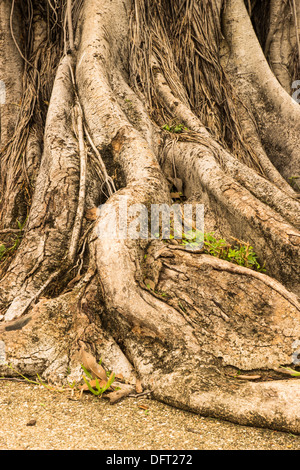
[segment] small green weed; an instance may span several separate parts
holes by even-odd
[[[187,248],[197,249],[201,249],[203,247],[204,239],[205,235],[201,232],[198,230],[190,230],[182,234],[182,245],[186,247]]]
[[[85,386],[79,386],[75,381],[72,383],[68,383],[66,386],[58,387],[44,382],[38,374],[36,374],[37,378],[38,379],[34,380],[28,378],[19,372],[10,364],[4,364],[9,368],[16,374],[24,380],[25,382],[43,387],[50,391],[55,392],[66,392],[71,391],[73,396],[74,392],[80,390],[80,397],[84,389],[82,388]],[[107,374],[108,380],[101,384],[97,378],[94,379],[88,370],[81,363],[81,367],[87,377],[83,376],[83,379],[88,389],[92,394],[96,396],[100,396],[109,389],[115,380],[115,373],[111,372]],[[114,390],[120,390],[120,387],[114,387]],[[70,372],[68,369],[68,375]]]
[[[235,264],[249,268],[259,272],[266,272],[265,263],[262,265],[259,263],[257,255],[254,251],[253,247],[249,244],[236,239],[234,239],[237,243],[236,245],[232,245],[222,238],[218,239],[214,236],[214,232],[210,233],[203,233],[197,230],[191,230],[182,235],[182,245],[188,247],[195,249],[203,247],[203,252],[215,257],[231,262]]]
[[[288,367],[285,367],[281,366],[281,368],[288,372],[291,376],[296,377],[300,377],[300,372]]]
[[[295,191],[300,191],[300,175],[295,175],[288,178],[290,182],[290,184]]]
[[[85,365],[81,364],[81,367],[86,375],[87,375],[88,379],[87,378],[83,376],[83,379],[91,393],[96,396],[102,395],[104,392],[110,388],[115,379],[115,374],[110,372],[111,373],[107,373],[108,379],[108,380],[102,388],[98,380],[99,379],[95,378],[93,383],[95,384],[96,390],[95,389],[91,384],[92,376],[87,370],[84,366]]]
[[[19,372],[14,368],[13,368],[11,364],[4,364],[19,376],[26,382],[32,384],[42,386],[47,389],[51,391],[58,391],[60,392],[65,391],[64,388],[65,387],[57,388],[59,387],[55,387],[42,381],[42,380],[38,373],[37,375],[37,380],[32,380],[28,378]]]
[[[162,129],[167,131],[171,133],[179,134],[183,132],[188,130],[189,129],[182,124],[176,124],[172,125],[166,124],[162,127]]]
[[[19,231],[18,233],[11,236],[9,242],[4,244],[0,242],[0,262],[4,262],[9,256],[13,254],[18,247],[21,241],[22,237],[22,233],[25,225],[27,221],[27,217],[26,220],[22,223],[20,223],[17,219],[17,223]]]

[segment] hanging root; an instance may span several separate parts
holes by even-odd
[[[156,67],[161,70],[166,82],[178,100],[190,108],[203,124],[219,142],[242,162],[254,169],[260,174],[265,175],[264,170],[257,156],[247,141],[239,122],[238,108],[235,103],[239,101],[221,64],[219,53],[222,35],[220,21],[220,2],[216,1],[187,2],[162,0],[156,3],[140,0],[135,0],[135,13],[131,21],[131,32],[132,38],[131,45],[130,68],[132,84],[147,97],[149,109],[154,119],[161,125],[166,124],[168,120],[177,118],[175,113],[170,111],[166,114],[164,103],[160,100],[155,83]]]
[[[76,191],[79,178],[80,161],[77,156],[78,144],[71,132],[67,111],[72,107],[74,100],[73,91],[69,71],[69,58],[65,57],[60,64],[57,74],[48,113],[45,134],[45,145],[39,174],[36,182],[35,193],[33,199],[24,237],[14,259],[0,283],[1,300],[11,304],[6,313],[6,318],[11,320],[24,314],[33,299],[40,295],[42,286],[49,286],[49,277],[62,270],[62,264],[72,231],[77,207]],[[70,199],[65,197],[66,191],[73,195]],[[58,197],[59,203],[56,203]]]
[[[107,172],[100,154],[95,146],[84,121],[84,115],[77,92],[74,68],[74,57],[67,55],[61,61],[56,77],[54,89],[46,89],[53,94],[47,116],[45,147],[41,165],[42,170],[36,183],[35,196],[30,210],[33,216],[29,216],[22,246],[1,283],[2,300],[6,305],[12,301],[5,318],[8,322],[24,314],[27,310],[60,274],[62,269],[60,256],[49,256],[48,249],[53,243],[57,229],[56,249],[57,255],[69,243],[68,253],[63,269],[70,272],[75,260],[83,227],[83,220],[86,204],[88,168],[88,154],[86,138],[94,154],[93,159],[103,192],[110,196],[116,191],[113,181]],[[26,89],[25,95],[31,104],[24,102],[24,116],[20,115],[24,122],[19,122],[15,134],[7,148],[3,161],[11,171],[10,183],[6,180],[2,182],[11,193],[11,198],[4,198],[5,203],[11,199],[10,214],[14,213],[12,205],[16,203],[16,193],[11,185],[20,184],[23,178],[30,184],[27,169],[30,164],[20,165],[20,154],[23,148],[27,148],[29,130],[34,121],[35,114],[39,115],[41,95],[45,86],[44,80],[49,77],[50,71],[39,63],[43,51],[47,55],[48,50],[55,47],[50,42],[55,31],[48,32],[48,38],[45,30],[41,36],[36,33],[31,48],[34,61],[33,66],[26,58],[26,63],[33,75],[32,86]],[[61,212],[56,206],[56,229],[51,228],[52,213],[46,215],[47,207],[40,208],[45,199],[51,207],[58,195],[59,191],[55,182],[57,171],[62,174],[64,179],[58,186],[62,185],[61,199],[65,200],[65,192],[70,191],[69,209],[65,213],[63,203]],[[72,167],[76,164],[77,158],[68,161],[74,149],[74,139],[70,132],[69,107],[73,108],[73,115],[75,115],[73,130],[78,142],[79,179],[78,202],[73,198],[73,191],[76,195],[76,178],[72,174]],[[77,2],[73,20],[70,16],[71,2],[68,2],[65,14],[69,19],[68,23],[69,41],[73,45],[73,27],[77,21],[82,2]],[[71,235],[69,228],[64,235],[61,228],[67,224],[72,226]],[[61,138],[61,155],[57,157],[58,148],[56,142]],[[44,229],[42,237],[39,233],[39,226],[51,226]],[[52,29],[57,27],[57,14]],[[73,224],[72,221],[75,205],[77,205]],[[52,61],[58,56],[52,51]],[[60,43],[55,52],[61,51]],[[35,248],[28,251],[28,244]],[[53,10],[54,14],[58,6],[56,3]],[[43,73],[43,80],[41,79],[40,66]],[[5,289],[6,284],[11,286],[9,290]],[[53,66],[51,61],[47,66]],[[7,204],[3,209],[8,210]],[[30,76],[25,74],[25,79]],[[17,298],[14,292],[18,292]]]
[[[79,147],[80,169],[80,176],[79,189],[77,210],[75,219],[69,249],[68,258],[70,264],[74,264],[75,259],[77,252],[78,247],[78,243],[80,236],[85,207],[86,189],[87,167],[87,153],[84,140],[84,134],[83,115],[81,107],[77,101],[73,110],[77,124],[78,138]]]
[[[19,203],[24,197],[20,188],[25,188],[31,199],[34,189],[34,178],[29,176],[28,161],[28,141],[31,128],[35,126],[43,134],[49,102],[58,65],[63,53],[64,39],[61,26],[64,17],[69,16],[72,9],[72,23],[69,28],[70,40],[74,46],[73,29],[76,28],[82,5],[82,0],[78,0],[74,2],[68,1],[67,8],[62,0],[55,1],[45,0],[34,6],[32,0],[21,2],[20,8],[25,23],[29,24],[24,41],[26,48],[23,47],[14,31],[14,20],[18,12],[19,5],[13,0],[11,6],[9,18],[11,35],[17,52],[24,64],[23,83],[21,78],[23,93],[20,103],[15,103],[14,107],[19,110],[12,135],[6,142],[2,142],[0,153],[1,168],[0,177],[0,189],[3,196],[0,206],[0,220],[4,227],[12,226],[18,220],[23,222],[29,214],[29,204],[25,207]],[[5,134],[2,128],[1,133]]]

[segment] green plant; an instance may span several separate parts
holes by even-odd
[[[0,245],[0,262],[5,261],[9,255],[13,253],[18,247],[20,243],[20,238],[18,235],[13,241],[11,246],[8,247],[7,245],[3,244]]]
[[[168,293],[161,291],[154,291],[156,294],[162,297],[169,297],[170,295]]]
[[[21,241],[23,229],[27,221],[27,217],[24,222],[20,223],[17,219],[17,223],[19,231],[14,237],[11,237],[10,243],[5,244],[3,243],[0,244],[0,262],[2,262],[6,260],[18,247]]]
[[[281,366],[281,368],[288,372],[291,376],[296,377],[300,377],[300,373],[299,371],[295,371],[295,370],[288,367],[285,367]]]
[[[181,245],[188,249],[199,250],[203,250],[203,252],[220,259],[225,260],[244,267],[260,272],[266,272],[265,263],[261,265],[255,252],[252,246],[248,243],[235,239],[236,244],[231,244],[223,238],[216,238],[213,232],[204,233],[196,229],[189,230],[179,235],[172,225],[170,232],[169,239],[172,240],[174,239],[181,240]],[[155,238],[159,238],[162,237],[162,233],[154,233]]]
[[[179,307],[180,307],[183,312],[187,313],[185,308],[182,304],[181,302],[178,302]]]
[[[265,263],[261,265],[258,260],[257,254],[255,253],[253,248],[250,244],[237,240],[238,244],[233,246],[224,239],[222,238],[217,239],[214,235],[214,232],[210,233],[203,233],[197,230],[190,230],[182,235],[181,245],[195,249],[200,248],[204,245],[203,252],[215,257],[255,270],[259,272],[266,272]]]
[[[204,234],[198,230],[190,230],[182,234],[182,245],[186,247],[186,248],[201,249],[203,245],[204,239]]]
[[[30,379],[23,375],[15,369],[13,368],[11,364],[4,364],[19,376],[23,378],[24,380],[25,381],[31,384],[42,386],[51,391],[57,391],[61,392],[64,391],[64,387],[60,388],[44,383],[42,380],[38,373],[37,376],[37,381],[33,380]]]
[[[94,380],[96,391],[93,387],[88,379],[91,380],[92,376],[83,365],[82,363],[81,366],[88,378],[87,380],[87,378],[83,376],[83,378],[90,392],[96,396],[102,395],[104,392],[110,388],[115,379],[115,374],[111,373],[108,379],[108,380],[102,388],[101,386],[98,379],[96,377]]]
[[[175,133],[176,134],[181,133],[188,130],[189,129],[182,124],[175,124],[173,125],[165,124],[162,128],[167,131],[171,133]]]
[[[300,177],[299,175],[296,175],[292,176],[288,178],[292,187],[297,191],[300,191]]]
[[[115,379],[115,373],[110,373],[107,382],[101,386],[101,384],[97,378],[94,379],[87,369],[81,363],[81,368],[82,368],[87,377],[83,376],[83,379],[87,386],[89,391],[96,396],[102,395],[105,391],[109,389],[113,383]],[[45,383],[37,373],[37,380],[30,379],[23,375],[15,369],[13,367],[11,364],[4,364],[9,368],[16,374],[26,381],[27,383],[41,386],[52,392],[65,392],[71,390],[73,394],[76,388],[77,390],[77,385],[75,381],[72,383],[68,383],[68,387],[59,387],[49,384]],[[114,387],[114,390],[119,390],[121,387]],[[94,385],[96,388],[95,390]],[[81,392],[82,394],[82,387]]]
[[[4,244],[1,244],[0,247],[0,261],[4,255],[6,251],[6,248]]]
[[[222,239],[217,239],[214,237],[214,233],[205,233],[204,235],[204,239],[205,251],[209,254],[215,257],[222,259],[226,259],[228,255],[230,248],[230,246],[226,240],[221,238]]]
[[[204,236],[204,241],[205,249],[210,255],[215,256],[219,258],[236,264],[242,266],[255,270],[259,272],[266,272],[265,263],[262,265],[259,263],[257,255],[254,251],[253,247],[249,244],[236,239],[233,239],[239,244],[233,246],[224,239],[217,239],[214,237],[214,233],[206,233]]]

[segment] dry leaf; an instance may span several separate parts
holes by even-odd
[[[180,199],[182,194],[182,193],[177,192],[175,193],[171,193],[171,198],[174,199]]]
[[[89,388],[87,384],[86,383],[79,387],[79,389],[85,391],[89,391]],[[105,380],[101,380],[101,378],[98,382],[99,386],[102,388],[106,385],[107,381]],[[96,382],[96,380],[91,380],[89,381],[88,381],[91,387],[95,389],[97,385]]]
[[[124,378],[123,374],[119,373],[121,374],[117,374],[115,377],[115,380],[118,380],[122,382],[123,380],[124,382]]]
[[[106,373],[103,367],[97,363],[97,362],[94,356],[86,351],[85,352],[85,347],[84,343],[80,342],[81,346],[80,355],[83,366],[89,371],[90,371],[93,377],[95,378],[95,377],[99,378],[104,381],[107,382],[107,378]]]
[[[93,207],[95,208],[92,208],[86,211],[85,216],[86,219],[91,220],[96,220],[97,218],[97,207]]]
[[[142,386],[141,381],[139,378],[136,382],[136,393],[138,394],[143,393],[143,389]]]
[[[140,336],[156,338],[158,337],[156,333],[145,327],[141,327],[137,325],[132,328],[132,333],[138,336]],[[161,334],[160,336],[163,340],[163,336]]]
[[[155,284],[152,280],[146,279],[144,280],[145,284],[147,287],[148,288],[152,290],[154,290],[156,285]]]
[[[173,183],[179,193],[182,193],[183,187],[183,183],[181,179],[179,178],[174,178],[173,181]]]
[[[148,410],[150,408],[148,406],[141,404],[139,404],[138,407],[144,410]]]

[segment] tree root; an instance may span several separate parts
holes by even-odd
[[[1,298],[2,302],[12,302],[6,314],[6,318],[11,320],[22,315],[26,311],[30,301],[47,281],[48,277],[61,266],[61,260],[65,254],[65,248],[69,241],[69,233],[73,225],[76,210],[79,160],[76,156],[78,145],[70,130],[70,124],[65,111],[72,107],[73,97],[68,66],[68,58],[61,63],[57,76],[49,109],[46,128],[45,147],[30,213],[24,238],[18,251],[5,276],[0,283]],[[65,198],[66,190],[71,197]]]
[[[161,98],[169,109],[188,126],[192,129],[193,133],[180,136],[181,141],[173,142],[172,146],[166,146],[164,163],[165,167],[175,165],[179,177],[183,180],[186,193],[188,197],[199,190],[199,183],[202,192],[206,194],[205,203],[209,205],[213,204],[213,211],[218,219],[220,227],[224,216],[224,210],[230,212],[228,219],[234,224],[230,232],[224,227],[225,235],[229,237],[238,230],[240,239],[251,241],[260,256],[269,266],[269,272],[284,284],[288,283],[290,289],[299,292],[299,281],[297,275],[297,265],[299,257],[300,232],[295,229],[300,227],[300,204],[297,199],[277,188],[250,168],[237,161],[212,138],[196,116],[182,103],[174,96],[159,70],[156,69],[156,81]],[[267,229],[262,236],[264,240],[259,244],[259,231]],[[279,249],[274,265],[274,252]],[[243,222],[238,221],[239,216],[243,218]],[[255,208],[256,215],[251,211]],[[259,221],[264,220],[263,226]],[[281,257],[282,263],[277,262]],[[236,198],[236,205],[232,202]],[[244,223],[247,218],[249,223]],[[250,234],[253,229],[255,234]],[[283,274],[286,269],[288,274]],[[282,258],[284,251],[286,255]]]
[[[131,365],[113,339],[102,327],[101,318],[103,307],[101,300],[101,293],[95,281],[94,271],[91,269],[81,280],[73,290],[53,299],[43,298],[33,307],[31,311],[20,319],[0,324],[0,338],[5,346],[5,360],[0,363],[0,375],[5,376],[15,376],[19,372],[29,377],[36,377],[37,373],[50,382],[61,383],[78,381],[82,378],[81,360],[80,356],[81,342],[86,345],[91,353],[99,359],[103,359],[103,366],[108,370],[114,370],[123,375],[127,380],[134,379],[134,372]],[[5,364],[9,364],[18,372],[14,372]]]
[[[69,38],[75,65],[74,80],[80,102],[74,134],[72,128],[71,110],[76,96],[70,79],[69,56],[63,59],[58,70],[48,114],[45,137],[45,147],[25,235],[19,250],[0,286],[4,306],[10,305],[0,326],[1,351],[6,353],[3,361],[28,376],[42,375],[49,381],[78,381],[81,376],[81,352],[83,348],[108,368],[132,381],[139,380],[159,400],[191,411],[240,423],[300,433],[300,400],[298,383],[294,379],[288,380],[280,374],[280,366],[293,366],[294,347],[300,336],[300,306],[295,293],[299,287],[298,263],[299,255],[299,203],[289,189],[282,191],[242,163],[238,162],[213,139],[185,104],[173,96],[156,66],[157,90],[167,107],[193,130],[172,141],[172,148],[163,145],[164,134],[147,117],[140,100],[136,97],[130,110],[123,98],[131,93],[126,82],[127,42],[129,21],[123,0],[97,1],[87,5],[85,1],[77,35],[82,34],[76,57],[78,38],[72,39],[72,19],[68,16]],[[253,244],[276,279],[208,256],[169,248],[163,242],[102,236],[101,227],[108,227],[113,215],[120,216],[121,204],[126,204],[129,219],[118,225],[120,235],[135,221],[134,204],[150,209],[152,204],[171,204],[170,187],[159,163],[173,167],[184,184],[188,197],[202,192],[199,201],[207,204],[224,234],[245,239]],[[85,226],[84,213],[90,185],[97,186],[98,180],[86,172],[87,142],[102,165],[105,149],[109,148],[110,164],[118,164],[124,178],[124,186],[111,194],[108,200],[97,212],[98,218],[94,226]],[[75,261],[81,236],[78,274],[63,292],[49,291],[49,282],[59,273],[74,266],[67,262],[67,253]],[[0,374],[6,376],[13,374],[4,364],[0,364]],[[235,377],[241,372],[253,381],[243,382]],[[113,177],[102,167],[105,181]],[[40,298],[46,286],[49,298]],[[152,281],[150,288],[146,288],[149,276]]]
[[[300,129],[300,107],[281,86],[270,69],[253,29],[245,4],[242,0],[232,0],[227,3],[224,13],[224,31],[230,50],[228,73],[234,84],[236,91],[242,100],[252,112],[256,119],[260,133],[262,141],[273,164],[286,180],[297,173],[300,160],[298,140]]]

